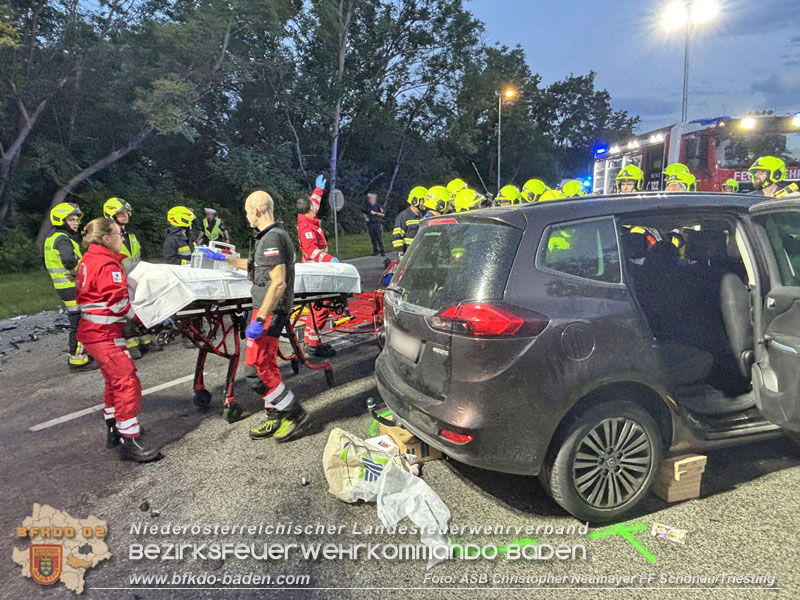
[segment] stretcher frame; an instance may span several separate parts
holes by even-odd
[[[241,354],[241,341],[245,339],[253,304],[250,298],[219,300],[198,300],[178,311],[171,318],[173,328],[157,333],[158,342],[165,345],[178,334],[189,340],[198,350],[193,381],[193,402],[198,409],[206,410],[211,403],[212,395],[205,387],[204,378],[205,363],[209,353],[228,360],[225,387],[225,398],[223,406],[223,416],[230,424],[241,418],[243,408],[235,401],[234,384]],[[333,366],[327,360],[317,363],[309,363],[296,336],[295,328],[305,309],[320,308],[326,304],[333,313],[341,315],[347,313],[349,293],[336,292],[295,295],[293,302],[294,309],[284,327],[281,338],[288,340],[292,352],[284,352],[279,343],[278,357],[290,363],[293,371],[297,375],[301,363],[312,371],[323,370],[328,386],[334,386]],[[345,333],[365,333],[363,331],[340,329]]]

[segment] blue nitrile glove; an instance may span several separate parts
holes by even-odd
[[[315,187],[324,190],[326,185],[326,180],[322,174],[320,174],[316,179],[315,183]]]
[[[333,263],[338,263],[340,262],[338,258],[334,257],[333,256],[330,262]]]
[[[246,337],[252,339],[258,339],[263,334],[264,326],[263,324],[256,320],[253,320],[247,328],[246,331]]]
[[[204,257],[214,260],[223,262],[226,261],[226,257],[224,254],[212,251],[212,250],[206,247],[201,247],[203,248],[199,248]]]

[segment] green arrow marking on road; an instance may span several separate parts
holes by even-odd
[[[587,536],[591,539],[599,539],[613,535],[620,535],[624,538],[641,554],[651,563],[657,563],[657,558],[652,554],[637,540],[633,537],[633,533],[648,529],[647,524],[639,524],[627,525],[619,524],[607,528],[594,531]]]

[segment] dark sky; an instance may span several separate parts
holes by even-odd
[[[610,91],[613,106],[642,116],[641,132],[679,121],[682,87],[684,32],[664,32],[657,19],[666,2],[662,0],[468,0],[466,7],[486,24],[486,40],[512,46],[519,44],[525,51],[531,69],[543,76],[544,85],[569,75],[597,71],[597,85]],[[720,13],[713,22],[695,28],[690,57],[689,119],[724,115],[739,116],[753,110],[773,109],[780,113],[800,112],[800,0],[720,0]]]

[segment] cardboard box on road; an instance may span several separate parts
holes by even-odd
[[[414,436],[406,429],[399,427],[390,427],[381,423],[379,429],[381,434],[389,435],[399,449],[400,453],[407,454],[414,454],[420,463],[444,458],[443,455],[439,450],[432,448],[427,444]]]

